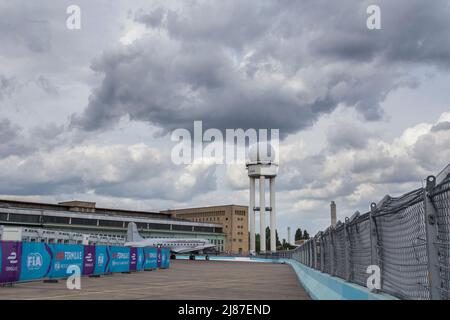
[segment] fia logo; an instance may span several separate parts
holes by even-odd
[[[105,255],[101,254],[98,256],[97,263],[99,266],[102,266],[104,262],[104,256]]]
[[[27,256],[27,266],[28,270],[38,270],[42,267],[43,263],[43,258],[41,254],[37,253],[32,253]]]

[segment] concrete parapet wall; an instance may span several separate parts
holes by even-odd
[[[280,259],[280,261],[290,265],[296,273],[299,280],[302,285],[314,301],[315,300],[398,300],[397,298],[386,294],[376,294],[371,292],[368,288],[355,284],[347,282],[342,279],[326,274],[308,267],[294,260],[288,259]]]

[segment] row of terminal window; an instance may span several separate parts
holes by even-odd
[[[0,221],[20,222],[27,223],[45,223],[66,224],[107,227],[126,228],[126,223],[128,222],[109,220],[103,220],[91,219],[62,217],[54,216],[46,216],[23,214],[16,214],[10,213],[8,219],[8,214],[4,213],[0,213]],[[215,232],[220,233],[222,232],[221,228],[217,228],[201,226],[180,225],[172,224],[172,230],[179,231]],[[170,224],[144,223],[137,223],[137,227],[141,229],[171,230]]]

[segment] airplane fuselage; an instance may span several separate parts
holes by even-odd
[[[141,241],[131,242],[125,243],[125,246],[142,247],[156,247],[169,248],[172,252],[177,253],[189,252],[198,251],[202,251],[206,249],[215,247],[215,245],[210,244],[207,240],[197,239],[161,239],[145,239]]]
[[[203,239],[190,239],[168,238],[148,238],[146,239],[140,236],[135,223],[131,221],[128,225],[127,237],[127,241],[124,246],[141,247],[156,247],[169,248],[172,253],[177,253],[199,252],[207,249],[216,247],[216,245],[212,244],[207,240]]]

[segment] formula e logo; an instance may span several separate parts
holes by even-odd
[[[86,261],[89,262],[93,262],[93,260],[92,253],[88,253],[86,256]]]
[[[112,259],[129,259],[129,255],[128,253],[118,252],[117,253],[113,253],[112,257],[114,258]]]
[[[16,264],[18,263],[17,256],[16,252],[11,252],[7,259],[9,262],[9,264]]]
[[[41,254],[37,253],[32,253],[27,256],[27,266],[28,270],[38,270],[42,267],[43,263],[43,259]]]

